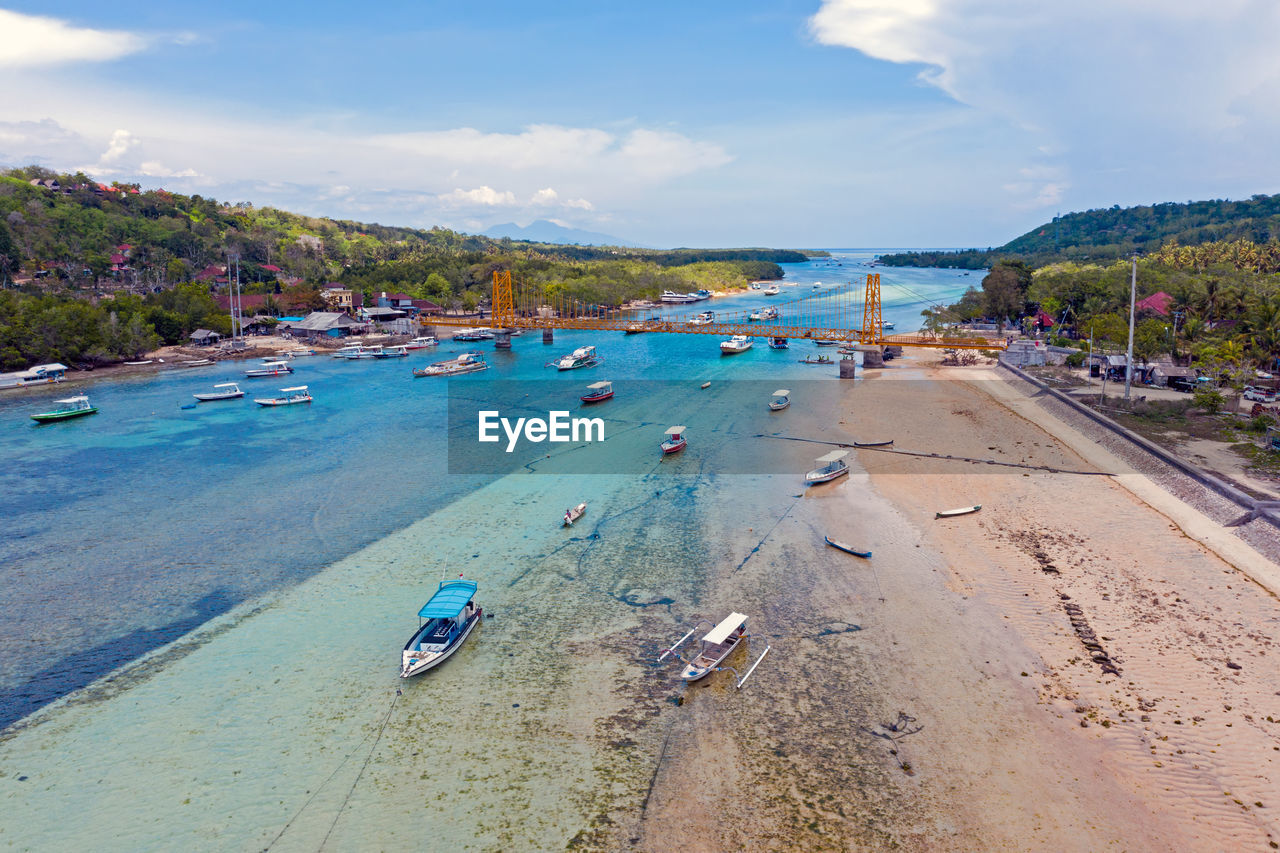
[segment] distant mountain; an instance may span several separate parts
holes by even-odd
[[[563,245],[602,245],[635,248],[645,248],[644,246],[602,233],[564,227],[548,220],[537,220],[523,227],[512,222],[493,226],[482,232],[482,236],[498,239],[507,238],[515,240]]]

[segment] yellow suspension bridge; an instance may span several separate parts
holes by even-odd
[[[558,329],[695,334],[725,336],[740,335],[794,339],[830,340],[872,346],[893,346],[962,349],[1005,349],[1005,339],[951,331],[940,333],[923,332],[885,335],[881,307],[879,273],[868,273],[861,301],[857,299],[859,288],[852,283],[810,290],[791,299],[765,296],[764,292],[754,292],[776,309],[776,316],[761,320],[750,319],[761,308],[711,312],[703,303],[663,304],[641,303],[622,308],[590,304],[551,290],[545,285],[513,285],[510,269],[493,272],[492,316],[436,315],[420,318],[423,325],[436,326],[554,331]],[[709,320],[692,321],[703,313],[713,314]],[[667,309],[659,316],[653,314],[658,309]]]

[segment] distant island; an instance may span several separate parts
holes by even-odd
[[[498,240],[507,239],[526,242],[565,245],[608,246],[632,248],[647,248],[638,244],[620,239],[606,234],[567,227],[547,220],[537,220],[523,227],[513,222],[492,226],[484,230],[483,235]]]

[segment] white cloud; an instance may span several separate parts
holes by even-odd
[[[100,156],[100,164],[110,164],[118,162],[128,151],[139,144],[139,140],[127,130],[119,129],[112,134],[106,151]]]
[[[530,201],[530,204],[536,206],[555,205],[558,200],[558,194],[553,188],[546,188],[536,191]]]
[[[582,198],[567,200],[563,203],[565,207],[587,211],[591,211],[595,209],[595,206],[589,201]]]
[[[194,178],[200,176],[195,170],[190,168],[179,170],[172,169],[157,161],[144,161],[138,167],[138,173],[143,176],[152,177]]]
[[[0,68],[28,68],[52,66],[78,62],[97,62],[113,60],[143,50],[147,45],[147,39],[130,32],[77,27],[55,18],[28,15],[0,8],[0,33],[4,34],[0,41]]]
[[[509,191],[497,191],[487,186],[483,186],[470,190],[456,189],[449,193],[441,194],[438,198],[447,205],[460,206],[480,205],[489,207],[506,206],[514,206],[516,202],[515,195]]]

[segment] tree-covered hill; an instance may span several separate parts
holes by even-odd
[[[1258,195],[1246,200],[1205,200],[1122,208],[1117,205],[1108,208],[1069,213],[1037,227],[999,247],[952,252],[902,253],[884,256],[881,261],[888,266],[944,266],[974,269],[990,267],[1000,259],[1018,259],[1036,267],[1054,261],[1104,261],[1134,253],[1151,253],[1170,243],[1189,246],[1218,241],[1248,240],[1261,245],[1280,240],[1280,195]]]

